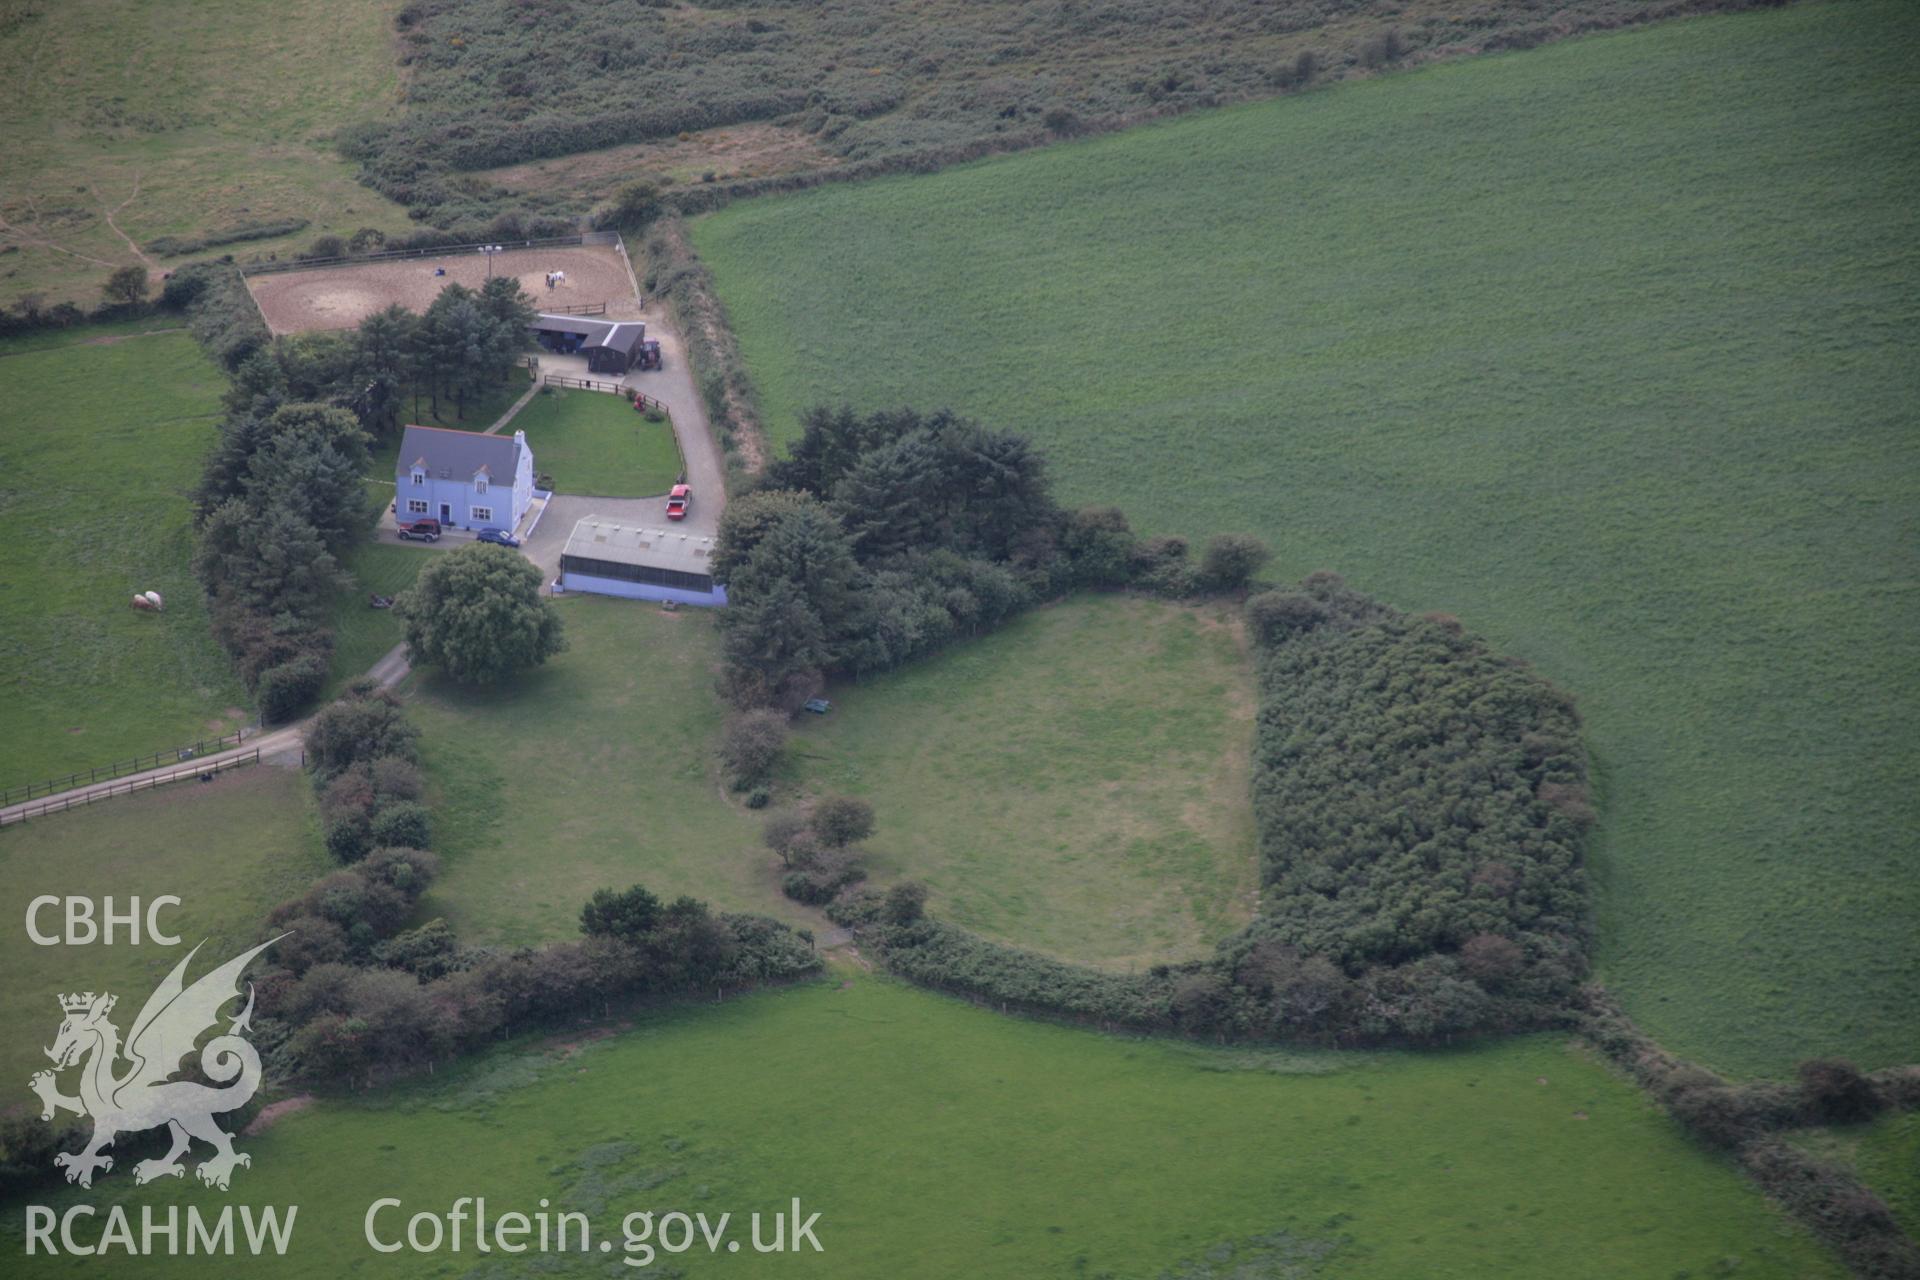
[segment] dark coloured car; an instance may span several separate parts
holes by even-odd
[[[477,541],[491,543],[510,548],[518,548],[521,544],[520,539],[507,531],[496,528],[484,528],[477,535]]]

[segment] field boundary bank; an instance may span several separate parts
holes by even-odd
[[[262,753],[258,747],[242,755],[186,766],[168,773],[136,779],[100,790],[86,790],[82,794],[0,814],[0,827],[24,823],[30,819],[43,817],[115,798],[161,787],[190,777],[209,783],[222,773],[259,763]]]
[[[103,781],[110,781],[157,767],[166,761],[184,762],[211,753],[217,753],[241,744],[256,731],[244,728],[230,734],[124,760],[88,770],[84,775],[78,771],[64,777],[26,784],[22,787],[0,788],[0,807],[34,800],[36,795],[51,796]]]

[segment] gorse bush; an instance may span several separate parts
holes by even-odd
[[[1587,824],[1585,760],[1574,712],[1566,697],[1454,626],[1405,616],[1349,590],[1333,575],[1316,574],[1294,592],[1263,592],[1248,602],[1260,679],[1253,787],[1265,889],[1257,919],[1203,961],[1132,975],[1104,974],[986,942],[939,921],[892,922],[878,893],[859,891],[834,902],[835,918],[869,933],[893,970],[918,981],[1022,1010],[1216,1036],[1279,1037],[1337,1043],[1418,1043],[1566,1021],[1586,964],[1586,903],[1580,852]],[[1085,546],[1123,528],[1113,513],[1094,511],[1072,522]],[[1153,566],[1173,562],[1170,549],[1150,547],[1143,558]],[[1829,1094],[1845,1096],[1842,1075],[1828,1071]]]
[[[1328,958],[1356,974],[1436,956],[1457,957],[1472,942],[1474,967],[1508,988],[1564,1000],[1584,971],[1586,899],[1579,848],[1591,818],[1577,717],[1567,697],[1470,637],[1437,624],[1384,612],[1363,597],[1323,580],[1309,594],[1328,611],[1323,623],[1265,647],[1260,656],[1254,794],[1266,893],[1262,919],[1252,933]]]
[[[305,229],[309,224],[309,219],[296,218],[287,220],[248,222],[196,237],[160,236],[146,243],[148,252],[167,257],[180,257],[204,252],[209,249],[229,244],[289,235]]]
[[[1691,11],[1746,7],[1746,0],[1682,0],[1656,9],[1627,0],[1537,5],[1485,0],[1462,11],[1411,17],[1388,0],[1296,5],[1217,5],[1204,0],[1085,0],[1066,7],[992,1],[948,8],[934,20],[915,20],[882,0],[706,6],[554,0],[534,8],[517,0],[412,0],[395,18],[406,84],[406,110],[340,131],[338,147],[361,165],[363,180],[435,226],[480,229],[509,211],[518,224],[583,211],[579,199],[495,188],[472,171],[642,141],[690,138],[697,131],[759,120],[803,131],[844,176],[921,169],[1146,118],[1292,91],[1316,80],[1403,62],[1417,55],[1452,56]],[[700,182],[666,196],[688,213],[730,196],[816,181],[820,170],[757,180]],[[1046,74],[1008,74],[1008,66],[1044,65]]]

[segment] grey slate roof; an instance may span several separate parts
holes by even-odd
[[[594,347],[606,347],[631,355],[644,337],[645,322],[627,321],[610,321],[574,316],[542,314],[536,316],[530,327],[533,331],[584,335],[583,349]]]
[[[524,447],[516,437],[410,425],[405,428],[396,471],[404,492],[404,482],[416,464],[423,466],[430,477],[466,481],[484,470],[492,480],[510,484],[517,474],[518,450]]]

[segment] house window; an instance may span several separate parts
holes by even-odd
[[[474,484],[476,493],[483,495],[487,493],[488,489],[488,481],[483,475],[482,477],[476,477]]]
[[[411,473],[412,484],[416,487],[424,486],[425,480],[425,474],[423,470],[416,468]]]
[[[409,514],[418,515],[425,515],[428,510],[428,504],[425,500],[409,499],[407,505]]]
[[[471,508],[472,518],[477,521],[490,522],[494,516],[490,507],[475,506]]]

